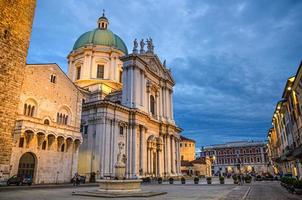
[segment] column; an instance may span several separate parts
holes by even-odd
[[[147,113],[150,114],[150,88],[147,88],[147,98],[146,96],[147,102]]]
[[[100,165],[100,176],[103,177],[104,175],[104,164],[105,166],[104,159],[105,144],[105,140],[106,126],[106,120],[105,117],[102,121],[101,128],[102,131],[98,134],[100,134],[100,155],[99,155],[101,159],[100,158],[101,162],[99,163]]]
[[[159,118],[159,114],[160,116],[159,112],[159,108],[160,102],[159,97],[159,93],[157,90],[156,95],[156,116],[158,120]]]
[[[173,172],[174,174],[175,172],[175,142],[174,137],[175,136],[171,137],[171,152],[172,150],[171,155],[171,169]]]
[[[132,160],[131,165],[132,163],[131,170],[131,174],[132,178],[135,178],[136,176],[136,171],[137,173],[136,166],[136,157],[137,159],[136,153],[137,155],[136,148],[136,138],[137,138],[136,134],[137,130],[136,131],[137,127],[136,124],[133,124],[132,129]]]
[[[167,171],[167,155],[166,148],[167,150],[166,145],[166,135],[163,135],[163,159],[164,163],[163,161],[164,167],[164,172],[166,175]]]
[[[167,135],[167,147],[166,145],[167,149],[167,157],[166,155],[167,163],[167,175],[170,175],[171,173],[171,148],[170,141],[170,137],[171,136]]]
[[[143,106],[144,106],[144,95],[145,97],[144,90],[144,75],[143,71],[140,71],[140,78],[141,76],[140,81],[140,93],[142,93],[138,96],[140,96],[140,105]]]
[[[163,107],[162,103],[163,105],[162,94],[162,89],[160,86],[159,93],[159,114],[158,115],[160,119],[162,118],[163,114]]]
[[[153,160],[154,162],[153,157],[153,148],[151,148],[150,151],[150,174],[154,175],[152,174],[154,173],[153,170]]]
[[[130,148],[131,140],[130,142],[131,137],[130,124],[126,129],[126,151],[125,153],[127,158],[126,163],[126,177],[129,178],[130,176],[130,170],[131,154]]]
[[[165,119],[166,115],[166,112],[165,111],[166,107],[165,102],[166,102],[165,98],[166,100],[165,95],[164,89],[162,86],[161,90],[162,102],[162,114]]]
[[[104,175],[109,175],[109,171],[110,157],[110,141],[111,125],[111,121],[112,120],[108,119],[106,121],[106,130],[104,134]]]
[[[171,89],[170,96],[171,102],[170,100],[171,108],[171,120],[174,120],[174,116],[173,105],[173,92]]]
[[[180,164],[181,166],[180,161],[180,141],[178,138],[177,143],[177,172],[180,176]]]

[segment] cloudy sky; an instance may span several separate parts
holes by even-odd
[[[267,130],[271,127],[271,118],[275,104],[280,99],[286,79],[295,74],[302,57],[302,42],[301,38],[302,30],[302,1],[264,0],[237,1],[199,0],[145,0],[114,0],[110,1],[100,0],[40,0],[37,5],[28,59],[28,63],[58,63],[66,72],[67,68],[66,57],[71,50],[76,39],[83,33],[96,27],[96,22],[104,8],[110,21],[109,28],[126,42],[129,52],[132,48],[132,42],[134,38],[143,38],[152,37],[155,45],[155,51],[162,60],[167,59],[167,66],[171,69],[176,81],[174,96],[175,117],[177,124],[184,129],[182,134],[197,140],[197,146],[202,146],[236,140],[261,140],[266,139]]]

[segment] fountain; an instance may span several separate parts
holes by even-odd
[[[126,157],[123,153],[124,144],[121,141],[118,145],[119,147],[119,151],[117,157],[117,161],[115,165],[115,178],[114,180],[110,180],[102,179],[96,181],[99,185],[99,191],[108,192],[137,192],[141,191],[141,182],[143,182],[139,179],[133,179],[127,180],[125,177],[125,163]]]
[[[72,194],[75,195],[86,196],[111,198],[132,197],[148,197],[166,194],[168,193],[166,192],[141,191],[141,184],[142,180],[138,179],[126,179],[125,172],[126,164],[125,166],[126,157],[123,153],[124,144],[121,141],[118,145],[119,149],[117,157],[117,161],[115,165],[115,179],[100,179],[96,180],[99,186],[97,191],[75,192]]]

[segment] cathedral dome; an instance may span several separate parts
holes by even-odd
[[[107,18],[106,18],[103,13],[103,16],[99,18],[98,23],[98,28],[95,29],[91,31],[89,31],[81,35],[76,41],[73,47],[73,51],[74,50],[78,49],[87,45],[102,45],[112,47],[117,49],[121,51],[125,54],[129,54],[126,46],[122,39],[107,28],[109,23]]]

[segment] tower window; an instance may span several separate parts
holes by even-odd
[[[99,78],[103,79],[104,77],[104,65],[97,65],[97,78]]]
[[[81,67],[80,66],[76,68],[76,80],[79,80],[81,77]]]
[[[56,75],[51,75],[51,79],[49,80],[53,83],[56,83]]]
[[[23,148],[24,144],[24,138],[22,136],[19,141],[19,147],[22,148]]]

